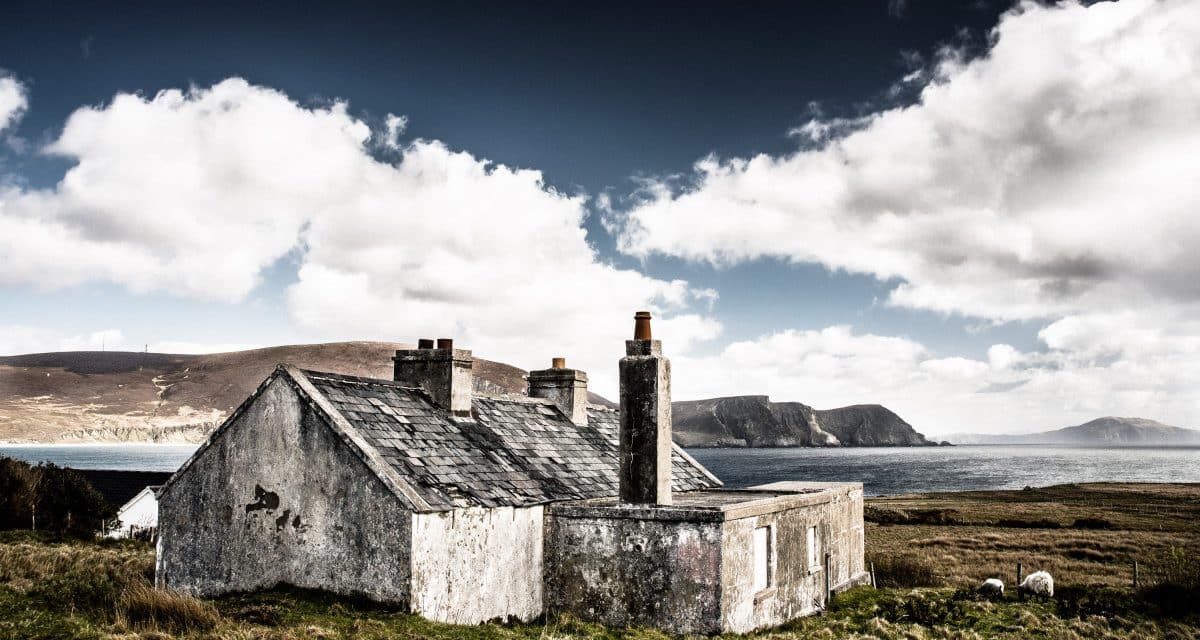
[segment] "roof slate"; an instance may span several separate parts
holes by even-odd
[[[617,461],[619,418],[616,411],[590,405],[588,426],[576,426],[550,402],[536,399],[475,396],[471,418],[456,418],[431,403],[423,391],[388,381],[311,371],[298,371],[325,399],[392,470],[396,471],[434,512],[469,506],[528,506],[558,501],[613,496],[618,492]],[[689,491],[718,487],[720,482],[676,445],[672,462],[672,483],[674,491]]]

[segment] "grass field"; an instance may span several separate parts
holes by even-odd
[[[753,636],[759,638],[1200,638],[1200,485],[1081,485],[1023,491],[940,494],[874,499],[869,502],[868,555],[875,563],[882,589],[859,588],[838,596],[828,612]],[[204,601],[151,590],[153,549],[134,542],[57,542],[25,532],[0,532],[0,638],[217,639],[401,638],[544,639],[571,638],[665,638],[653,630],[612,630],[564,618],[535,624],[461,626],[443,625],[365,602],[290,589]],[[1018,560],[1030,571],[1042,568],[1052,571],[1058,584],[1055,600],[1021,602],[1011,595],[995,602],[977,597],[972,588],[985,577],[1001,576],[1010,587]],[[1131,589],[1133,558],[1142,565],[1143,588]]]

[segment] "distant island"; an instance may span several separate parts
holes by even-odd
[[[946,439],[955,444],[1059,444],[1089,446],[1169,446],[1200,445],[1200,431],[1167,425],[1150,419],[1123,417],[1103,417],[1078,425],[1051,431],[1029,434],[1007,435],[973,434],[969,433],[948,435]]]
[[[675,441],[684,447],[778,447],[933,446],[938,444],[927,439],[891,410],[879,405],[857,405],[827,410],[818,410],[798,402],[771,402],[768,396],[736,396],[693,401],[672,402],[674,437]]]

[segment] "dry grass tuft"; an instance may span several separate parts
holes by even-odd
[[[126,588],[117,605],[117,625],[137,629],[163,630],[172,633],[184,633],[211,630],[221,622],[221,616],[213,605],[186,595],[155,589],[147,584],[136,584]]]

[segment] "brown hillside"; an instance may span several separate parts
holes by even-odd
[[[377,378],[391,378],[393,351],[410,345],[379,342],[348,342],[282,346],[245,351],[202,355],[182,355],[123,352],[66,352],[0,357],[0,441],[197,441],[241,403],[280,362],[290,363],[303,368]],[[475,359],[475,388],[484,393],[525,393],[524,370],[503,363]],[[594,395],[593,401],[608,402]]]

